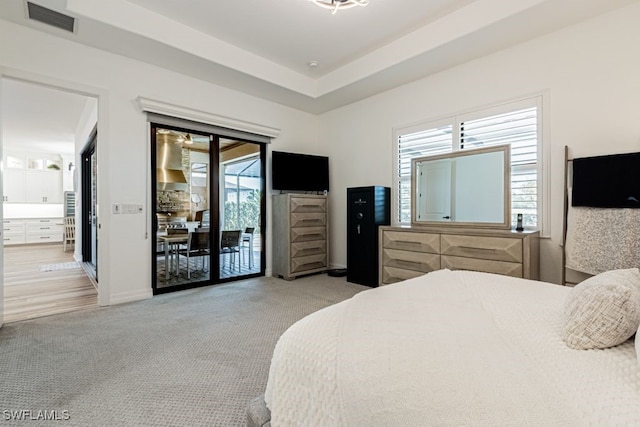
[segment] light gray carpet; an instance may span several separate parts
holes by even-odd
[[[25,425],[31,422],[7,420],[6,411],[30,411],[34,416],[39,411],[68,411],[70,420],[46,423],[34,421],[38,425],[96,426],[240,426],[246,423],[245,408],[251,399],[264,392],[271,356],[278,337],[294,322],[312,312],[345,299],[367,288],[324,275],[314,275],[289,282],[273,278],[261,278],[162,295],[145,301],[3,325],[0,332],[0,425]]]

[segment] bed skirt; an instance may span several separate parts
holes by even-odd
[[[264,400],[264,393],[252,400],[249,404],[247,408],[247,427],[270,427],[271,414],[269,409],[268,409]]]

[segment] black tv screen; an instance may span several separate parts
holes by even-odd
[[[573,159],[573,173],[572,206],[596,207],[605,208],[640,208],[640,153],[622,154]]]
[[[276,151],[272,151],[272,187],[274,190],[289,191],[329,191],[329,158],[324,156],[320,156]]]

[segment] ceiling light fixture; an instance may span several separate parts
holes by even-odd
[[[340,9],[347,9],[356,6],[366,6],[369,2],[369,0],[308,0],[321,7],[332,10],[332,14],[334,14]]]

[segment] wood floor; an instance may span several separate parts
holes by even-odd
[[[72,251],[64,252],[62,244],[48,244],[44,245],[16,245],[4,247],[4,322],[6,323],[97,307],[97,289],[91,278],[87,274],[81,263],[74,261]]]

